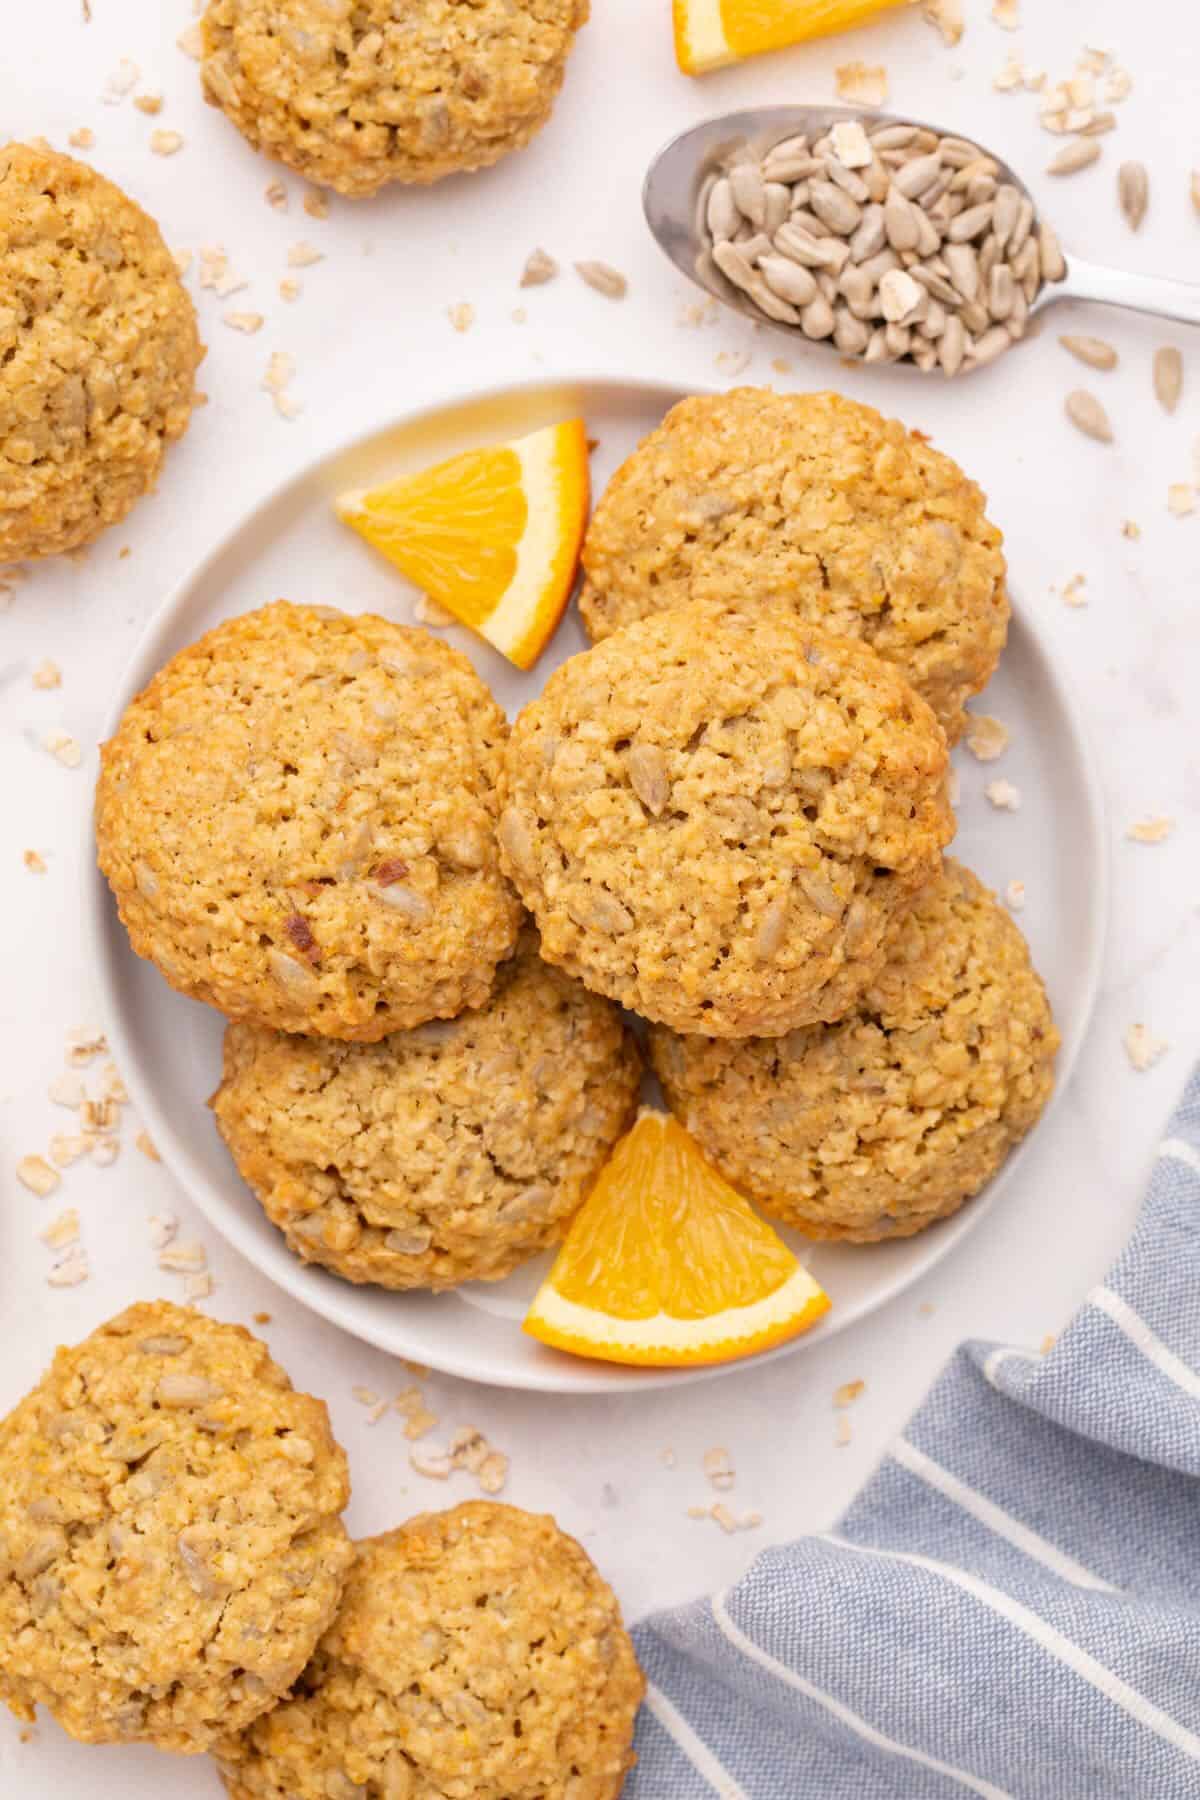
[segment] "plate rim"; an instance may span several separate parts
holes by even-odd
[[[439,1373],[509,1391],[531,1391],[575,1396],[657,1391],[757,1368],[825,1341],[872,1316],[933,1270],[991,1210],[1022,1167],[1043,1123],[1052,1116],[1073,1080],[1098,996],[1110,930],[1111,858],[1105,797],[1086,721],[1060,666],[1029,611],[1009,593],[1012,609],[1065,718],[1079,765],[1085,802],[1084,826],[1096,873],[1081,1002],[1073,1031],[1059,1051],[1054,1092],[1037,1124],[978,1196],[938,1227],[926,1261],[887,1280],[863,1312],[841,1315],[833,1309],[816,1329],[750,1358],[686,1369],[652,1370],[572,1358],[570,1375],[556,1376],[553,1362],[499,1375],[455,1355],[452,1344],[444,1358],[432,1363],[427,1345],[400,1346],[354,1314],[355,1284],[313,1280],[325,1273],[293,1257],[280,1235],[277,1254],[265,1254],[230,1206],[211,1188],[176,1135],[152,1080],[142,1078],[143,1059],[126,1024],[119,998],[118,958],[134,954],[117,916],[110,889],[98,866],[92,803],[84,815],[81,881],[85,944],[94,970],[106,1032],[134,1104],[172,1176],[219,1234],[256,1272],[324,1321],[394,1358],[417,1356]],[[687,394],[715,395],[727,391],[723,385],[606,369],[587,372],[546,370],[534,376],[506,382],[453,384],[410,410],[387,412],[340,435],[332,445],[303,459],[257,494],[225,526],[222,535],[167,593],[138,634],[101,719],[101,744],[111,737],[127,705],[163,663],[162,643],[185,604],[235,537],[323,466],[387,432],[408,429],[457,406],[498,401],[553,388],[621,388],[672,404]]]

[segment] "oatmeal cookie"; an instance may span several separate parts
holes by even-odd
[[[586,579],[579,604],[590,635],[597,640],[637,618],[693,600],[750,603],[781,599],[806,622],[865,641],[901,671],[935,711],[953,743],[964,729],[964,704],[991,677],[1004,644],[1009,614],[1001,533],[984,516],[985,496],[948,457],[876,410],[833,393],[790,394],[749,388],[681,401],[616,473],[596,508],[582,553]]]
[[[349,1800],[355,1795],[422,1800],[616,1800],[633,1759],[629,1744],[644,1684],[614,1596],[584,1551],[550,1519],[496,1503],[470,1502],[446,1512],[420,1515],[394,1531],[359,1543],[341,1609],[288,1700],[262,1721],[218,1746],[218,1762],[233,1800]]]
[[[251,144],[312,180],[351,196],[370,195],[387,182],[429,183],[452,173],[485,167],[527,144],[550,117],[575,34],[588,18],[588,0],[473,0],[465,6],[458,0],[366,0],[212,0],[204,16],[202,78],[206,98],[226,113]]]
[[[535,936],[529,932],[514,959],[500,968],[493,994],[481,1009],[363,1046],[283,1034],[248,1025],[231,1025],[226,1032],[223,1081],[211,1104],[240,1171],[295,1252],[350,1279],[395,1288],[446,1288],[471,1279],[496,1280],[559,1239],[633,1115],[642,1070],[636,1046],[615,1008],[539,959]]]
[[[501,858],[539,924],[544,956],[625,1005],[674,1029],[724,1037],[772,1035],[844,1013],[882,964],[890,926],[935,871],[954,822],[945,798],[946,743],[933,714],[896,671],[863,645],[816,631],[780,607],[749,618],[692,606],[642,619],[560,667],[515,723],[504,765]]]
[[[132,1306],[73,1348],[62,1348],[37,1386],[0,1425],[0,1696],[20,1718],[31,1719],[40,1703],[76,1738],[91,1743],[146,1741],[175,1752],[195,1753],[256,1718],[291,1687],[335,1613],[353,1551],[338,1518],[350,1495],[344,1455],[331,1436],[325,1403],[296,1391],[261,1343],[244,1330],[163,1301]]]
[[[99,858],[136,952],[154,962],[174,987],[237,1018],[287,1031],[366,1041],[483,1003],[498,965],[515,944],[522,912],[497,867],[494,777],[507,728],[501,711],[465,656],[427,634],[382,619],[280,602],[224,623],[172,659],[131,703],[103,754],[95,808]]]
[[[1037,1120],[1052,1092],[1058,1037],[1042,982],[1032,968],[1024,939],[1007,913],[969,871],[948,858],[942,874],[927,886],[897,933],[888,961],[851,1016],[834,1025],[810,1027],[777,1039],[724,1044],[653,1030],[651,1058],[672,1109],[728,1180],[778,1218],[815,1238],[865,1242],[911,1235],[955,1211],[988,1181]]]
[[[126,514],[156,483],[166,447],[185,432],[194,402],[194,376],[203,354],[192,304],[155,222],[116,186],[88,166],[42,145],[11,143],[0,149],[0,562],[45,556],[82,547]]]

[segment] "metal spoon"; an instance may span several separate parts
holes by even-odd
[[[702,290],[754,321],[842,356],[847,353],[830,338],[813,340],[795,324],[774,322],[715,266],[703,213],[707,194],[719,172],[748,152],[760,158],[777,143],[803,133],[814,143],[837,122],[855,120],[869,131],[886,126],[910,126],[935,132],[940,138],[955,134],[908,117],[837,106],[777,106],[730,113],[707,121],[671,139],[652,161],[643,186],[643,207],[651,231],[671,261]],[[1102,268],[1064,252],[1065,272],[1060,279],[1043,281],[1027,310],[1030,319],[1061,299],[1079,299],[1123,307],[1200,325],[1200,285]],[[981,146],[982,153],[999,165],[996,180],[1012,184],[1034,208],[1034,229],[1042,217],[1026,185],[1001,157]]]

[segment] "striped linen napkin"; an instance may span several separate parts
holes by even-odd
[[[942,1800],[969,1794],[996,1800],[1198,1800],[1200,1782],[1200,1069],[1170,1123],[1132,1241],[1047,1355],[975,1343],[962,1347],[836,1529],[763,1554],[729,1591],[643,1622],[634,1634],[650,1684],[625,1800]]]

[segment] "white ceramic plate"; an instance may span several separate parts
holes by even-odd
[[[106,1014],[117,1059],[137,1106],[168,1165],[215,1226],[268,1277],[327,1319],[380,1348],[466,1378],[498,1385],[561,1391],[620,1391],[693,1379],[717,1371],[643,1372],[575,1359],[542,1348],[520,1332],[519,1322],[549,1259],[542,1257],[499,1285],[476,1284],[440,1296],[358,1288],[295,1259],[237,1174],[204,1103],[219,1079],[222,1021],[215,1012],[181,997],[130,950],[106,886],[96,872],[89,881],[88,903]],[[411,599],[395,572],[334,518],[331,497],[483,441],[508,437],[565,416],[583,414],[598,445],[593,464],[595,491],[681,394],[662,383],[581,380],[510,387],[440,405],[350,443],[320,459],[261,503],[169,598],[139,644],[105,723],[109,736],[127,702],[168,658],[221,620],[280,597],[411,619]],[[1013,731],[1002,769],[1024,796],[1019,813],[996,813],[983,796],[985,781],[998,773],[957,752],[961,779],[960,828],[954,853],[1001,891],[1013,877],[1027,880],[1030,898],[1021,919],[1063,1032],[1059,1092],[1069,1076],[1092,1008],[1105,929],[1107,869],[1099,794],[1075,713],[1018,597],[1009,645],[985,702]],[[770,1354],[792,1353],[862,1318],[926,1273],[1020,1175],[1020,1150],[989,1188],[954,1218],[909,1241],[866,1247],[816,1246],[792,1239],[833,1299],[831,1314],[812,1333]],[[523,676],[464,629],[451,632],[511,713],[537,691],[552,667],[587,644],[573,610],[534,675]]]

